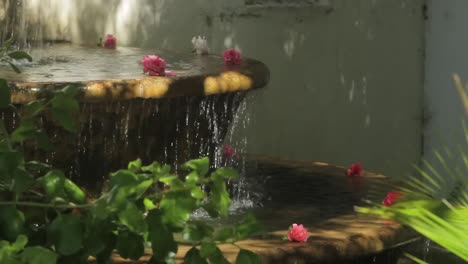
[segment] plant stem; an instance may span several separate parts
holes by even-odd
[[[49,208],[68,209],[77,209],[88,208],[94,205],[93,203],[89,204],[79,205],[68,205],[46,204],[42,203],[32,202],[16,202],[12,201],[14,202],[0,202],[0,206],[17,206],[36,207]]]

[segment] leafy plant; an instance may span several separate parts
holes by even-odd
[[[416,166],[417,175],[408,177],[403,183],[396,184],[394,188],[402,191],[402,199],[392,206],[388,207],[376,204],[372,207],[364,208],[357,208],[358,212],[380,216],[384,218],[393,219],[412,228],[421,234],[445,248],[465,261],[468,261],[468,155],[463,148],[459,147],[455,155],[449,148],[434,152],[438,164],[433,164],[423,159],[423,168]],[[468,94],[459,77],[455,76],[456,87],[460,93],[465,109],[468,113]],[[465,137],[468,144],[468,129],[464,125]],[[413,260],[423,263],[412,256]]]
[[[94,200],[88,199],[82,189],[65,176],[63,172],[43,163],[26,160],[23,147],[31,142],[46,150],[51,148],[48,138],[39,121],[41,115],[50,114],[55,121],[69,132],[73,132],[78,128],[74,116],[80,107],[75,99],[78,89],[71,86],[55,91],[51,97],[32,102],[18,109],[10,103],[10,92],[6,80],[0,80],[0,108],[10,108],[21,116],[19,126],[11,131],[7,129],[2,119],[0,123],[0,263],[21,264],[87,263],[90,256],[100,263],[107,263],[115,251],[124,258],[138,260],[144,253],[146,247],[151,246],[153,254],[150,263],[174,263],[179,243],[187,243],[193,246],[183,259],[187,263],[229,263],[218,247],[218,243],[232,243],[257,233],[261,228],[251,215],[237,225],[216,229],[202,221],[193,221],[189,218],[195,210],[204,209],[213,217],[227,217],[230,199],[225,182],[239,176],[232,168],[219,168],[211,172],[208,157],[189,161],[183,167],[187,173],[183,176],[172,174],[170,166],[154,162],[145,166],[140,159],[130,162],[127,168],[111,173],[109,190]],[[259,257],[247,250],[241,250],[235,263],[260,263]],[[203,191],[203,185],[209,187],[210,195]],[[20,56],[9,53],[9,57]]]

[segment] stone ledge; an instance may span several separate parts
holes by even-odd
[[[16,104],[23,104],[47,96],[51,90],[58,89],[68,85],[79,85],[84,86],[80,95],[81,100],[87,102],[113,101],[140,98],[145,98],[143,99],[183,96],[209,95],[257,89],[266,86],[269,80],[269,71],[265,64],[253,59],[245,59],[242,64],[236,67],[227,68],[223,71],[176,77],[143,77],[134,79],[118,80],[105,80],[78,82],[20,82],[16,81],[10,82],[12,89],[12,102]]]

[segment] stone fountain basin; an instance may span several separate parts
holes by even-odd
[[[257,176],[267,176],[266,184],[267,191],[270,195],[269,200],[265,202],[263,208],[253,209],[258,219],[266,227],[266,232],[262,235],[238,242],[238,246],[255,252],[262,257],[262,263],[314,263],[358,263],[362,264],[373,263],[377,260],[387,263],[397,263],[390,262],[389,258],[398,258],[398,249],[418,239],[417,235],[393,221],[360,215],[354,213],[353,206],[359,204],[362,198],[368,198],[387,194],[380,191],[389,179],[382,175],[366,172],[357,184],[345,176],[345,168],[335,166],[323,163],[290,161],[267,158],[262,157],[255,160]],[[288,227],[293,223],[303,224],[309,231],[310,237],[306,243],[292,243],[282,239],[287,233]],[[220,247],[225,256],[234,264],[239,248],[229,244],[225,244]],[[184,256],[191,247],[182,245],[178,249],[177,262],[182,264]],[[121,258],[115,254],[113,263],[136,263]],[[149,248],[139,263],[145,263],[152,257]],[[378,190],[373,193],[368,190]]]
[[[47,94],[47,91],[65,86],[69,84],[78,84],[82,86],[81,101],[96,102],[133,99],[138,98],[157,98],[183,96],[209,95],[249,90],[263,87],[269,82],[269,71],[265,64],[254,59],[244,58],[240,65],[226,66],[220,56],[199,56],[189,53],[181,53],[165,50],[160,51],[126,47],[119,47],[115,50],[93,47],[75,46],[68,44],[58,44],[48,47],[30,50],[31,55],[35,60],[31,63],[20,63],[22,74],[16,74],[6,65],[0,66],[0,76],[8,81],[12,87],[12,103],[20,104],[29,102]],[[140,62],[143,57],[154,53],[167,61],[167,69],[175,73],[176,77],[148,77],[143,74],[143,69]]]
[[[80,130],[75,134],[69,133],[60,128],[47,114],[42,118],[45,129],[51,137],[51,141],[57,147],[51,154],[40,151],[34,146],[28,148],[28,158],[46,161],[65,171],[66,175],[82,186],[91,194],[99,193],[102,189],[109,173],[125,167],[129,162],[139,158],[146,164],[157,161],[176,166],[192,159],[207,155],[212,162],[219,158],[226,133],[238,109],[248,92],[266,86],[269,80],[269,71],[264,63],[244,57],[240,65],[227,66],[220,56],[199,56],[189,53],[179,53],[171,51],[122,47],[112,50],[96,47],[86,47],[67,44],[57,44],[43,48],[30,50],[33,63],[20,62],[21,74],[17,74],[5,65],[0,65],[0,77],[7,79],[12,89],[11,101],[18,106],[49,95],[52,90],[75,84],[79,85],[80,114],[76,117]],[[167,61],[166,69],[176,73],[175,77],[150,77],[143,74],[143,68],[140,62],[143,57],[150,54],[155,54]],[[19,123],[18,116],[6,110],[0,113],[10,132]]]

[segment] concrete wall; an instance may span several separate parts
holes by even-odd
[[[244,0],[93,0],[25,0],[28,4],[26,13],[29,20],[42,25],[41,34],[49,37],[70,39],[78,43],[95,43],[99,37],[107,33],[115,33],[121,45],[166,48],[189,51],[191,47],[190,38],[201,33],[209,38],[213,53],[219,53],[226,47],[237,47],[246,56],[257,58],[268,64],[272,74],[271,85],[257,96],[249,106],[251,122],[247,132],[250,153],[329,162],[346,166],[352,162],[361,161],[366,168],[397,176],[407,171],[409,164],[419,160],[421,152],[421,143],[424,22],[422,18],[422,0],[339,0],[321,1],[325,7],[299,1],[300,8],[277,8],[246,7]]]
[[[448,0],[444,1],[428,0],[428,18],[426,30],[427,54],[426,62],[425,95],[427,110],[427,124],[425,128],[425,158],[435,161],[433,150],[445,146],[454,151],[460,146],[468,150],[462,127],[462,123],[466,118],[463,107],[452,78],[454,73],[458,73],[464,82],[468,82],[468,35],[466,31],[468,20],[466,13],[468,9],[468,2],[463,0]]]

